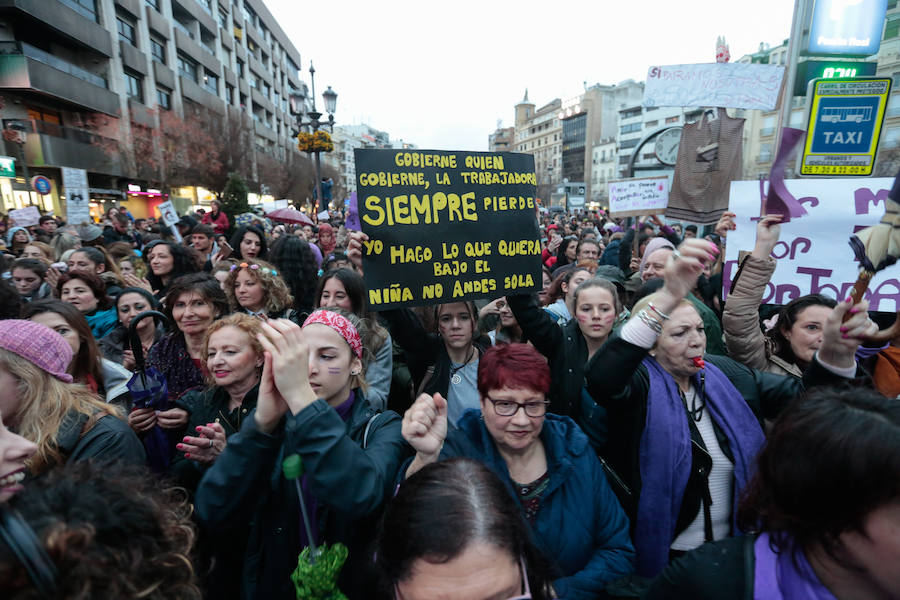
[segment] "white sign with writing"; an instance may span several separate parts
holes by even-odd
[[[69,225],[76,225],[92,221],[90,214],[90,195],[86,170],[63,167],[62,172],[63,185],[66,196],[66,218]]]
[[[669,188],[669,180],[667,176],[659,177],[635,178],[608,182],[609,211],[613,217],[620,217],[648,215],[664,212],[668,204]]]
[[[775,65],[735,63],[711,63],[687,65],[652,66],[648,70],[642,105],[646,107],[672,106],[679,107],[696,106],[772,110],[776,107],[784,73],[784,67]]]
[[[166,201],[157,206],[164,224],[171,227],[177,223],[179,219],[179,217],[175,208],[171,201]]]
[[[885,211],[885,201],[893,183],[893,178],[851,179],[797,179],[785,181],[788,189],[803,205],[809,213],[781,226],[781,237],[772,254],[779,263],[763,295],[762,303],[783,304],[802,295],[818,293],[837,299],[847,298],[858,276],[859,268],[849,243],[850,236],[858,230],[878,223]],[[729,210],[736,213],[737,229],[728,233],[723,278],[724,298],[739,267],[738,254],[740,250],[751,251],[755,244],[756,227],[761,208],[760,181],[731,183]],[[874,276],[865,295],[873,311],[891,312],[900,309],[900,265],[888,267]]]
[[[9,210],[9,216],[14,222],[16,226],[25,227],[39,224],[40,214],[36,206],[29,206],[21,209]]]

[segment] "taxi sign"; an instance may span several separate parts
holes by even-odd
[[[816,79],[811,82],[810,109],[806,139],[800,167],[800,175],[848,176],[871,176],[874,167],[875,157],[891,86],[891,78],[867,77],[848,79]]]

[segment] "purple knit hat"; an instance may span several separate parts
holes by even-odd
[[[69,383],[73,381],[72,376],[66,372],[73,355],[72,349],[60,334],[41,324],[27,320],[8,319],[0,321],[0,347],[14,353],[31,362],[36,366],[64,382]]]
[[[647,260],[652,253],[662,248],[669,248],[675,251],[675,246],[665,238],[657,237],[653,237],[647,244],[642,258],[640,262],[639,273],[643,272],[647,262]]]

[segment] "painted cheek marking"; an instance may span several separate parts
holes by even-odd
[[[333,375],[340,374],[341,370],[340,368],[329,367],[328,369],[328,373]]]

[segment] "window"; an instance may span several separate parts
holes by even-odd
[[[658,120],[652,120],[654,121],[650,121],[646,122],[646,126],[649,130],[649,128],[654,128],[658,126]]]
[[[226,83],[226,99],[228,104],[234,104],[234,86]]]
[[[207,70],[204,70],[203,82],[202,84],[205,89],[210,92],[214,94],[218,95],[218,77],[214,74]]]
[[[680,117],[676,116],[672,116],[674,117],[668,117],[665,119],[665,123],[668,124],[676,123],[678,122]]]
[[[628,124],[620,126],[620,134],[626,134],[640,131],[642,127],[641,123],[631,123],[633,124]]]
[[[177,59],[178,65],[178,70],[181,75],[195,82],[198,82],[198,66],[196,62],[191,59],[179,54]]]
[[[171,91],[164,88],[160,88],[158,87],[156,91],[157,104],[161,109],[166,110],[171,110]]]
[[[223,29],[227,29],[228,17],[227,12],[220,7],[218,11],[218,23]]]
[[[242,60],[238,59],[236,61],[237,73],[239,77],[244,77],[244,63]]]
[[[160,0],[145,0],[145,3],[149,6],[153,8],[158,11],[160,11]]]
[[[167,64],[166,58],[165,41],[159,38],[152,36],[150,38],[150,46],[152,58],[156,61],[163,65]]]
[[[142,76],[126,69],[123,74],[126,92],[128,97],[143,103],[143,85]]]
[[[895,15],[888,16],[885,26],[883,39],[886,40],[900,36],[900,15]]]
[[[134,24],[121,16],[117,16],[117,30],[119,39],[133,46],[136,46],[136,37]]]
[[[63,3],[83,16],[99,24],[99,20],[96,8],[96,0],[61,0]]]

